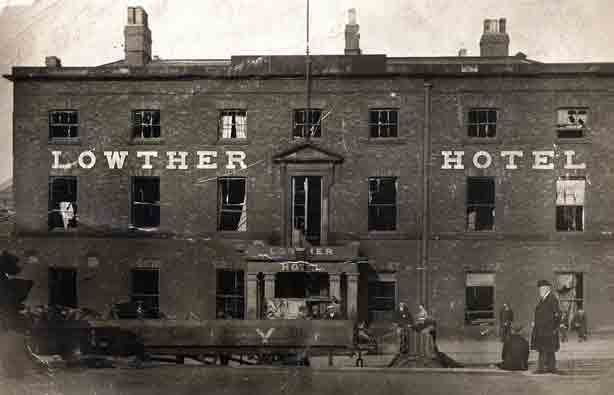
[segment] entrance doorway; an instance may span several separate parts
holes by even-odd
[[[291,214],[292,218],[293,229],[299,231],[308,242],[315,245],[319,245],[321,234],[322,198],[322,176],[292,176],[292,210]]]

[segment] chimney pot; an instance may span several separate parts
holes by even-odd
[[[461,48],[460,50],[459,48],[458,55],[459,57],[463,57],[467,56],[467,49],[465,48]]]
[[[355,8],[350,8],[348,11],[348,24],[351,25],[356,25],[356,12]]]
[[[505,34],[506,32],[506,19],[504,18],[500,18],[499,21],[499,33]]]
[[[359,26],[356,22],[356,10],[352,8],[348,10],[348,22],[345,27],[345,55],[360,55],[361,53],[359,42],[360,37],[359,30]]]
[[[61,60],[59,57],[53,56],[49,56],[45,57],[45,64],[47,68],[58,68],[62,67],[61,64]]]

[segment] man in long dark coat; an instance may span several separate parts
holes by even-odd
[[[536,373],[556,373],[556,363],[555,354],[559,349],[560,345],[558,332],[561,316],[558,299],[553,293],[551,284],[545,280],[539,280],[537,284],[539,292],[540,299],[535,309],[533,341],[533,348],[538,351],[538,368]]]

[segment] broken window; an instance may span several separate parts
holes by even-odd
[[[557,134],[558,138],[580,138],[584,136],[584,131],[587,126],[588,118],[588,109],[584,108],[566,108],[557,110]]]
[[[48,217],[48,225],[49,229],[60,228],[67,229],[77,227],[77,178],[73,176],[65,177],[49,177],[49,184]]]
[[[396,283],[388,281],[370,281],[368,284],[368,313],[370,321],[387,320],[393,320],[395,316],[396,306]]]
[[[321,137],[321,115],[322,111],[319,109],[310,109],[309,111],[301,109],[302,110],[295,110],[293,118],[293,138],[300,138],[313,137],[317,138]]]
[[[467,273],[466,278],[465,320],[466,324],[478,325],[484,323],[493,323],[495,319],[494,300],[494,273]]]
[[[140,305],[144,312],[159,312],[159,269],[155,268],[135,268],[131,270],[131,302],[137,305]]]
[[[468,122],[467,124],[469,137],[488,138],[492,138],[496,136],[497,120],[497,109],[470,109],[468,115]]]
[[[216,299],[216,318],[221,319],[244,319],[244,271],[217,270]]]
[[[246,110],[225,110],[220,112],[219,119],[219,123],[220,137],[224,139],[246,139]]]
[[[132,112],[132,137],[135,139],[160,138],[160,110],[136,110]]]
[[[58,139],[74,138],[78,137],[79,121],[78,111],[74,110],[55,110],[49,112],[49,140]]]
[[[583,299],[583,290],[584,286],[583,281],[583,273],[567,272],[569,273],[557,273],[555,284],[559,302],[560,309],[562,314],[562,321],[567,323],[568,327],[577,310],[583,308],[584,297]]]
[[[556,231],[583,231],[584,214],[583,210],[585,198],[585,179],[581,177],[576,178],[562,178],[556,181]]]
[[[494,230],[495,208],[495,183],[493,177],[469,177],[467,180],[467,231],[489,231]]]
[[[49,288],[49,305],[56,306],[63,306],[75,308],[77,307],[77,271],[73,268],[50,267],[49,270],[49,276],[48,280]]]
[[[243,232],[247,231],[247,212],[246,189],[246,178],[225,177],[219,179],[218,190],[219,188],[219,209],[218,230],[227,231],[238,231]]]
[[[396,229],[397,211],[397,200],[396,196],[397,188],[397,181],[395,177],[370,177],[368,181],[369,185],[368,210],[368,231],[387,231]]]
[[[321,176],[296,176],[292,178],[292,194],[293,198],[292,217],[293,229],[300,231],[300,234],[310,242],[318,244],[321,234]]]
[[[160,182],[159,177],[132,177],[132,210],[132,227],[139,228],[155,228],[159,226],[160,222]]]
[[[370,136],[371,138],[390,137],[397,137],[398,123],[398,110],[394,109],[378,109],[369,111],[369,122]]]

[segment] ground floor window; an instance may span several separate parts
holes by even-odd
[[[244,319],[244,271],[221,270],[217,270],[216,279],[217,279],[216,288],[216,318],[221,319]]]
[[[487,323],[493,323],[495,319],[494,298],[494,273],[467,273],[466,278],[465,320],[465,324],[476,325]]]
[[[78,304],[77,297],[77,271],[73,268],[64,268],[54,267],[49,269],[49,305],[62,306],[76,308]]]
[[[391,281],[370,281],[368,285],[368,312],[370,321],[387,320],[393,320],[395,315],[396,307],[396,283]]]
[[[246,178],[225,177],[219,179],[219,207],[218,230],[227,231],[238,231],[243,232],[247,231],[247,223]]]
[[[134,268],[131,273],[131,303],[140,304],[145,311],[158,312],[159,310],[159,269],[155,268]]]
[[[583,273],[565,272],[567,273],[557,273],[555,286],[558,297],[563,322],[567,321],[569,323],[577,311],[584,308],[584,294]]]

